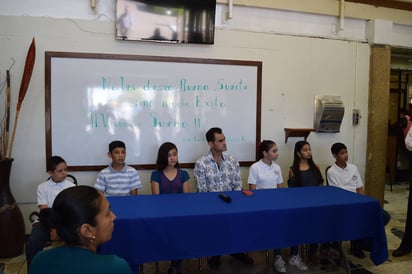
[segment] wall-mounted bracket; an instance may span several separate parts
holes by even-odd
[[[316,130],[313,128],[284,128],[285,132],[285,143],[287,143],[288,138],[291,137],[303,137],[305,141],[310,133],[311,132]]]

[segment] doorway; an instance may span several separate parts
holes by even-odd
[[[409,181],[408,175],[409,165],[407,155],[407,151],[404,142],[404,134],[401,127],[401,121],[400,116],[401,110],[405,110],[412,114],[412,49],[391,48],[391,64],[390,87],[390,100],[388,116],[388,135],[387,158],[387,174],[389,183]]]

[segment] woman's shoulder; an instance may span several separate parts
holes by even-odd
[[[160,182],[160,178],[161,172],[160,170],[154,170],[153,172],[152,170],[151,177],[151,181]]]
[[[273,162],[269,165],[265,163],[262,159],[259,160],[253,163],[250,167],[250,169],[255,170],[257,172],[258,172],[262,169],[265,169],[265,171],[268,167],[272,169],[277,169],[278,166],[280,169],[280,166],[274,162]]]
[[[275,162],[272,162],[272,166],[276,168],[279,168],[280,170],[280,165]]]
[[[262,161],[263,160],[259,160],[255,162],[249,167],[252,168],[257,168],[260,164],[261,166]]]
[[[157,170],[153,170],[151,174],[152,176],[155,175],[160,175],[160,170],[156,169]]]
[[[107,255],[97,254],[97,255],[102,257],[101,264],[101,272],[98,273],[102,273],[104,272],[102,271],[107,271],[103,273],[109,273],[127,274],[132,273],[132,272],[128,263],[122,258],[121,258],[116,255]]]
[[[69,251],[66,246],[60,246],[62,247],[57,247],[43,250],[36,254],[31,263],[30,272],[31,273],[44,273],[44,271],[48,268],[50,261],[54,261],[54,266],[59,267],[60,264],[60,266],[64,266],[65,262],[63,258],[67,258],[68,251]]]
[[[111,255],[97,254],[89,250],[80,247],[66,246],[60,246],[39,252],[33,259],[31,266],[30,273],[40,274],[47,273],[58,273],[62,274],[67,273],[102,273],[132,274],[131,270],[127,262],[123,259],[115,255]],[[51,266],[51,261],[55,262]],[[73,262],[77,262],[74,265]]]
[[[184,176],[189,176],[188,170],[187,172],[185,169],[178,168],[178,172],[179,172]]]
[[[84,256],[78,259],[79,265],[80,270],[81,268],[82,273],[91,273],[110,274],[114,273],[119,274],[132,274],[129,264],[124,259],[112,254],[97,254],[93,252],[88,256]]]

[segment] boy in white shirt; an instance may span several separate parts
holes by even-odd
[[[360,175],[356,165],[347,162],[348,160],[348,156],[347,147],[342,143],[336,143],[331,146],[331,151],[336,161],[327,171],[327,180],[330,186],[334,186],[353,192],[363,195],[365,194],[363,186],[363,182]],[[352,255],[353,255],[359,258],[364,258],[365,256],[363,249],[370,249],[370,243],[364,239],[352,241]],[[389,213],[382,209],[382,214],[384,221],[384,226],[388,223],[390,219]]]
[[[75,186],[75,184],[66,179],[67,175],[67,165],[64,159],[59,156],[51,156],[47,162],[47,171],[50,176],[48,180],[40,184],[37,188],[37,203],[40,210],[52,207],[55,197],[64,189]],[[47,242],[51,240],[50,231],[43,230],[39,222],[34,222],[32,225],[32,231],[26,243],[25,248],[27,267],[29,268],[32,258],[47,245]]]

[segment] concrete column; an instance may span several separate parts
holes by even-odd
[[[382,204],[384,199],[385,183],[385,171],[387,159],[388,114],[389,110],[390,89],[390,75],[391,55],[389,46],[371,46],[370,66],[368,119],[367,138],[367,146],[365,176],[365,190],[367,195],[377,198]]]

